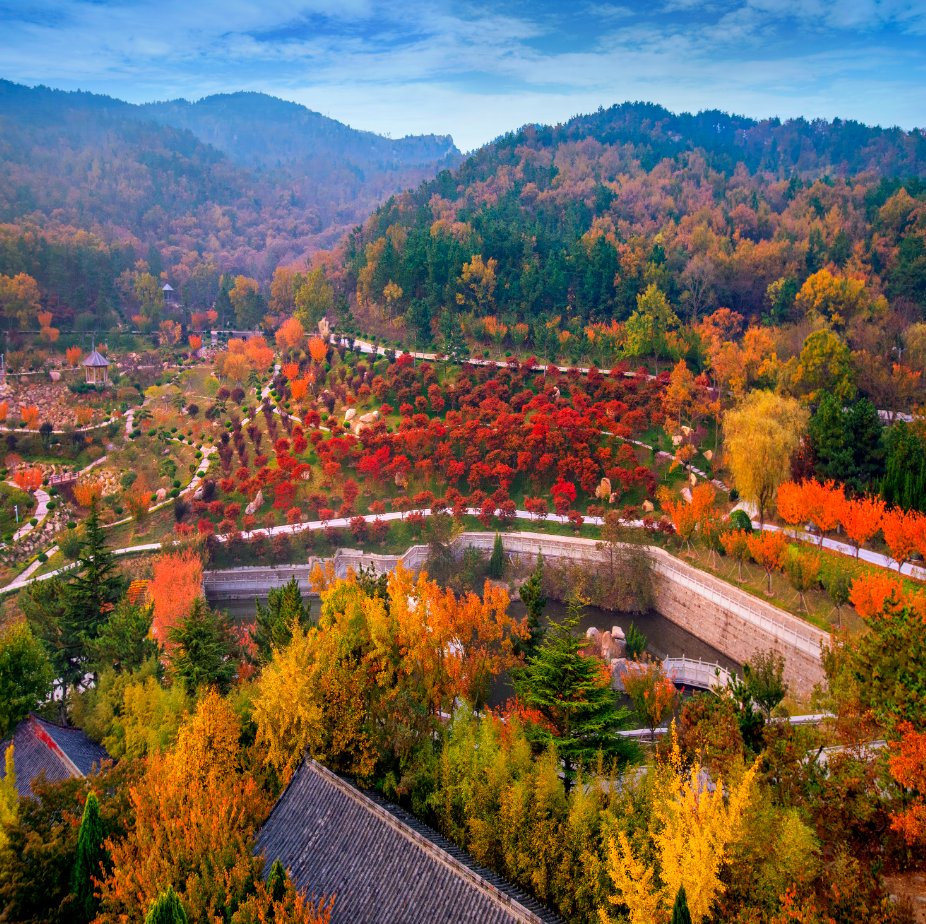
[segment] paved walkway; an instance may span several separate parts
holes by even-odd
[[[29,518],[18,530],[14,535],[12,541],[15,542],[32,532],[36,528],[41,525],[48,512],[48,504],[50,500],[50,496],[43,488],[37,488],[34,493],[37,504],[36,508]],[[20,490],[14,481],[11,480],[6,483]],[[32,518],[38,520],[35,524],[31,523]]]

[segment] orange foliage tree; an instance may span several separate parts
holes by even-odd
[[[69,366],[76,367],[79,363],[82,357],[82,349],[78,346],[70,346],[65,351],[65,359]]]
[[[898,565],[898,572],[902,569],[903,565],[915,551],[922,547],[926,533],[926,517],[915,511],[905,511],[900,508],[892,508],[883,515],[881,528],[892,558]]]
[[[624,688],[641,718],[650,729],[653,739],[657,727],[671,715],[677,699],[677,693],[674,682],[666,673],[660,661],[652,662],[631,662],[622,676]]]
[[[73,491],[73,495],[76,502],[83,508],[90,508],[102,495],[102,483],[93,477],[82,477],[74,484]]]
[[[845,498],[842,486],[837,487],[833,481],[822,483],[815,480],[807,480],[799,483],[787,482],[778,487],[777,506],[780,517],[791,525],[798,525],[809,520],[818,529],[820,545],[826,532],[834,528],[839,522],[840,513],[845,503]]]
[[[881,527],[885,511],[885,503],[878,497],[864,497],[853,499],[844,499],[839,510],[839,521],[855,550],[856,559],[859,555],[860,547],[873,538]]]
[[[9,409],[9,405],[7,401],[2,401],[0,404],[0,422],[6,421],[8,416]]]
[[[314,336],[309,339],[309,352],[311,357],[315,362],[320,364],[326,359],[328,350],[327,343],[320,337]]]
[[[41,468],[33,466],[34,467],[22,468],[16,471],[13,476],[14,481],[21,490],[32,492],[41,486],[43,479],[43,473]]]
[[[299,348],[303,343],[305,336],[305,331],[301,322],[296,318],[287,318],[276,332],[275,337],[275,341],[279,350],[294,349]]]
[[[838,524],[841,507],[845,501],[844,490],[842,486],[836,486],[832,480],[822,483],[815,480],[808,480],[803,483],[808,511],[809,518],[819,532],[819,542],[821,546],[825,534]]]
[[[244,772],[240,721],[231,705],[214,692],[208,692],[181,729],[173,751],[149,756],[144,776],[131,791],[132,823],[124,839],[106,842],[112,865],[101,885],[100,913],[96,920],[102,924],[127,920],[143,920],[150,906],[167,886],[174,887],[191,921],[235,920],[261,921],[284,920],[304,924],[321,924],[329,919],[327,902],[316,906],[299,899],[290,883],[284,896],[275,896],[289,912],[277,917],[274,899],[262,884],[263,859],[252,854],[252,835],[269,810],[269,801],[252,775]]]
[[[292,379],[290,385],[290,389],[293,400],[300,401],[304,398],[307,393],[309,384],[308,378]]]
[[[154,605],[152,634],[163,645],[167,645],[169,631],[180,619],[188,614],[194,600],[202,595],[202,560],[192,548],[179,551],[161,553],[153,564],[153,575],[149,588],[149,598]]]
[[[80,406],[75,409],[75,421],[78,426],[84,426],[90,423],[93,416],[93,409],[85,406]]]
[[[282,373],[287,380],[291,381],[297,377],[299,373],[299,364],[294,362],[290,362],[282,365],[281,369]]]
[[[251,337],[246,341],[245,348],[245,353],[249,361],[254,369],[259,372],[264,372],[272,365],[274,357],[274,352],[268,345],[264,337],[256,335]]]
[[[198,351],[202,348],[203,341],[201,336],[196,334],[191,334],[188,338],[189,349],[194,353]]]
[[[890,773],[897,782],[906,789],[910,798],[905,808],[892,816],[892,828],[902,834],[910,845],[926,842],[926,731],[918,731],[907,721],[898,726],[900,737],[898,741],[892,742],[889,763]]]
[[[125,495],[126,504],[131,515],[137,519],[142,520],[147,516],[152,500],[153,493],[148,487],[147,483],[143,477],[138,477],[128,490]]]
[[[746,541],[750,555],[766,572],[768,594],[772,593],[771,577],[773,572],[781,567],[785,548],[787,543],[784,535],[776,531],[762,531],[747,536]]]
[[[671,519],[676,532],[689,547],[694,534],[699,530],[706,534],[710,532],[718,517],[715,505],[716,492],[710,483],[700,483],[692,489],[690,502],[683,500],[675,501],[668,489],[662,488],[658,495],[661,506]]]
[[[908,601],[901,581],[891,575],[878,573],[868,573],[857,578],[853,581],[850,591],[849,599],[859,616],[866,619],[879,615],[893,613],[904,607]]]
[[[749,534],[744,530],[731,530],[729,531],[720,533],[720,541],[726,555],[733,559],[737,562],[739,580],[743,579],[742,566],[743,562],[749,557],[749,546],[747,540]]]
[[[37,429],[39,422],[39,411],[38,407],[34,405],[21,407],[21,418],[25,427],[29,429]]]
[[[788,524],[794,526],[806,523],[809,518],[809,512],[806,494],[803,489],[803,485],[789,480],[778,487],[776,506],[780,517]]]

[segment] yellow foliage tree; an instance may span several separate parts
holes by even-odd
[[[739,405],[725,415],[723,423],[725,439],[725,458],[739,493],[743,498],[756,504],[760,519],[763,523],[779,486],[790,476],[790,461],[798,447],[809,418],[808,412],[795,400],[763,389],[749,394]]]
[[[303,633],[296,631],[289,645],[276,653],[261,675],[254,707],[258,745],[264,748],[268,762],[285,775],[293,770],[306,750],[335,768],[363,777],[371,776],[382,753],[390,751],[401,759],[432,732],[441,713],[450,712],[459,698],[480,706],[492,677],[515,663],[514,640],[526,634],[526,628],[507,615],[508,595],[487,583],[482,599],[473,593],[458,598],[421,574],[416,578],[400,567],[388,577],[387,600],[363,588],[354,575],[339,581],[318,569],[312,576],[312,585],[321,589],[322,609],[318,625]]]
[[[757,763],[746,770],[725,796],[722,782],[709,783],[699,763],[684,772],[678,743],[674,741],[669,763],[658,770],[653,797],[652,826],[646,837],[657,860],[658,878],[638,859],[625,835],[619,836],[617,843],[611,842],[609,853],[609,872],[618,894],[609,898],[612,904],[629,908],[630,921],[649,924],[666,919],[680,887],[684,887],[692,920],[696,924],[707,918],[714,903],[724,889],[720,874],[730,851],[744,832],[746,815],[756,791]],[[602,921],[606,924],[612,919],[602,910]]]
[[[456,296],[456,300],[459,305],[468,307],[481,315],[489,313],[494,305],[494,293],[496,285],[496,277],[497,259],[491,258],[486,262],[480,254],[475,254],[471,260],[463,265],[458,281],[459,291]]]

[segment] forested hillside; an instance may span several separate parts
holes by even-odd
[[[850,122],[756,121],[715,112],[678,116],[650,104],[623,104],[552,127],[528,126],[479,150],[459,167],[387,202],[349,239],[344,257],[345,287],[368,320],[400,318],[423,342],[436,338],[440,314],[448,305],[474,317],[496,316],[508,328],[525,321],[532,330],[523,336],[542,349],[543,328],[580,335],[589,321],[624,321],[636,307],[638,295],[655,283],[683,319],[693,320],[719,306],[777,323],[798,319],[795,297],[807,278],[822,269],[864,282],[872,298],[882,294],[918,318],[926,305],[926,136],[920,131],[883,130]]]
[[[179,102],[141,107],[98,95],[27,88],[0,80],[0,222],[5,223],[1,273],[30,272],[47,293],[64,270],[58,263],[37,274],[10,255],[35,248],[36,233],[47,258],[54,262],[54,249],[63,238],[82,251],[87,243],[77,232],[91,232],[109,247],[128,248],[156,273],[163,269],[181,285],[199,263],[213,263],[220,271],[239,271],[266,279],[277,264],[298,261],[320,246],[329,246],[391,193],[417,183],[460,158],[449,137],[392,140],[357,131],[298,106],[253,93],[211,98],[194,105]],[[93,241],[85,257],[93,263],[97,243]],[[112,268],[118,274],[121,261],[116,258]]]

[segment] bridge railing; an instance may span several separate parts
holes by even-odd
[[[677,684],[696,687],[707,690],[719,686],[724,687],[733,676],[730,671],[715,662],[706,662],[700,659],[692,659],[684,656],[679,658],[670,657],[663,660],[663,666],[667,675]]]

